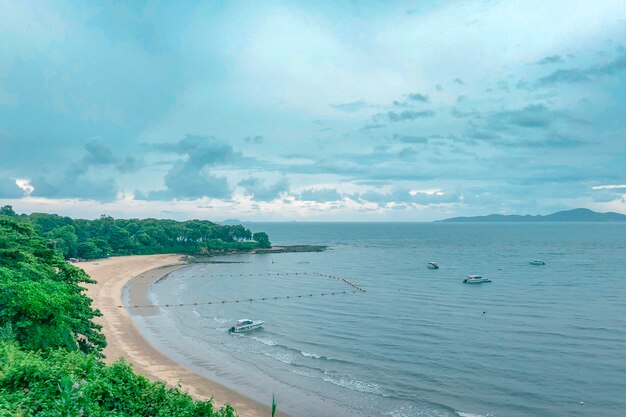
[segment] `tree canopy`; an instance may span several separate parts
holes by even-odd
[[[93,259],[117,255],[171,253],[193,254],[211,251],[215,252],[236,250],[241,251],[251,250],[258,247],[271,247],[267,233],[258,232],[253,235],[251,231],[241,225],[221,225],[205,220],[191,220],[182,222],[159,219],[115,219],[105,214],[96,220],[74,219],[54,214],[38,213],[27,215],[17,215],[10,206],[0,207],[0,212],[22,222],[30,224],[39,235],[45,238],[47,246],[62,254],[65,259],[74,258]]]
[[[9,217],[0,216],[0,326],[10,324],[20,345],[30,350],[42,350],[60,348],[90,352],[100,352],[106,344],[104,337],[100,331],[101,327],[91,320],[101,313],[91,308],[92,300],[85,295],[81,283],[94,283],[84,271],[67,263],[58,251],[47,246],[45,240],[37,235],[31,226]]]
[[[85,231],[76,221],[52,215],[36,215],[34,222],[41,237],[30,223],[4,209],[0,217],[0,416],[62,416],[129,417],[134,416],[167,417],[235,417],[234,409],[229,405],[214,411],[212,401],[195,401],[186,393],[177,388],[167,388],[163,382],[154,382],[134,373],[131,367],[123,360],[107,366],[102,360],[102,351],[106,343],[101,327],[92,321],[101,313],[91,308],[92,300],[85,295],[83,284],[94,282],[85,272],[64,260],[63,255],[71,255],[74,246],[86,245],[89,250],[115,249],[123,249],[132,235],[128,228],[119,226],[111,218],[102,218],[90,227],[107,228],[114,241],[110,243],[97,234],[93,239],[81,241],[79,234]]]

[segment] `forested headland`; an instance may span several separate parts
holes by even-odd
[[[11,206],[0,207],[0,214],[30,225],[38,235],[44,238],[47,246],[60,252],[65,259],[75,258],[92,259],[120,255],[144,255],[166,253],[197,254],[203,253],[216,254],[238,251],[248,251],[258,248],[267,248],[271,247],[268,235],[263,232],[253,233],[248,229],[240,225],[221,225],[205,220],[191,220],[182,222],[158,219],[115,219],[105,214],[96,220],[75,219],[54,214],[36,213],[28,215],[15,213]]]
[[[68,236],[73,231],[69,248],[79,248],[82,242],[92,242],[100,251],[108,247],[94,244],[98,238],[110,245],[111,254],[135,250],[131,243],[136,233],[131,233],[133,221],[117,221],[107,217],[90,223],[47,215],[17,216],[8,212],[9,216],[0,214],[0,417],[17,416],[25,417],[38,416],[118,416],[161,416],[184,417],[207,416],[229,417],[236,415],[229,405],[214,411],[212,401],[195,401],[187,394],[176,388],[167,388],[163,382],[153,382],[133,372],[132,368],[123,360],[107,366],[102,360],[102,350],[107,345],[101,327],[92,320],[102,314],[91,306],[92,301],[85,293],[84,284],[93,282],[85,272],[66,261],[63,256],[69,254],[50,244],[51,236]],[[195,248],[181,243],[176,246],[177,237],[169,237],[159,249]],[[110,236],[123,236],[124,246],[113,246]]]

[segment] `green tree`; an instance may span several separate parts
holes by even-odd
[[[78,257],[85,259],[95,259],[103,257],[103,253],[98,246],[91,240],[87,240],[89,241],[82,242],[78,244],[77,249]]]
[[[84,293],[83,283],[94,283],[84,271],[67,263],[57,251],[46,247],[45,240],[37,235],[31,226],[6,217],[0,217],[0,327],[10,324],[20,345],[27,349],[42,350],[61,348],[72,350],[80,349],[84,352],[100,352],[106,344],[104,337],[100,331],[101,327],[91,320],[101,313],[91,308],[91,300]]]
[[[16,216],[16,214],[11,205],[6,205],[1,207],[0,208],[0,215],[15,216]]]
[[[46,236],[47,238],[56,242],[56,249],[60,250],[65,258],[76,257],[77,255],[78,238],[75,232],[75,227],[71,225],[67,225],[51,230]]]
[[[263,232],[257,232],[253,234],[253,240],[257,242],[261,248],[270,248],[271,244],[268,236],[267,233]]]

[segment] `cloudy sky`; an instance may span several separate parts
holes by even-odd
[[[151,217],[260,220],[365,221],[425,221],[453,216],[495,213],[545,213],[577,207],[626,213],[626,1],[612,1],[379,1],[119,2],[57,2],[0,0],[0,204],[11,204],[17,212],[45,211],[90,218],[106,213],[118,217]]]

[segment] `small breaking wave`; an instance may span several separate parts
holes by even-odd
[[[383,391],[380,385],[374,383],[370,383],[361,381],[355,379],[343,378],[332,378],[328,376],[322,379],[326,382],[342,387],[355,391],[380,395],[383,395]]]
[[[448,412],[440,410],[424,408],[418,408],[412,405],[398,407],[385,413],[386,416],[395,417],[449,417],[451,414]]]
[[[226,323],[230,320],[229,319],[223,318],[213,317],[213,319],[214,321],[219,323],[222,324]]]
[[[268,353],[267,352],[263,354],[285,364],[290,365],[293,363],[293,356],[288,354],[284,354]]]
[[[269,339],[262,338],[253,336],[251,338],[267,346],[277,346],[278,344],[276,341]]]

